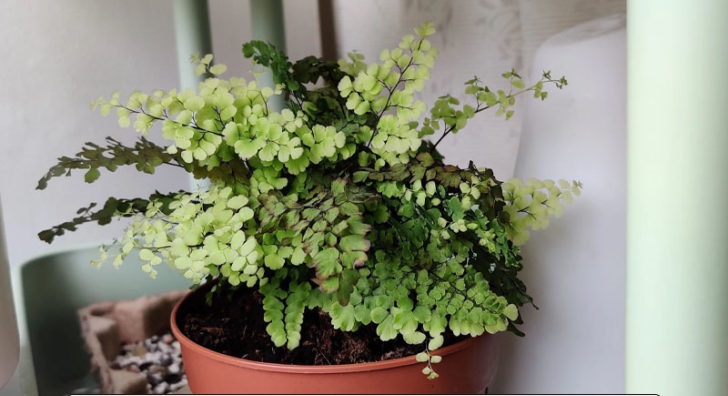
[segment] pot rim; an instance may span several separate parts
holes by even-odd
[[[170,327],[173,334],[180,344],[196,353],[227,365],[251,369],[278,372],[297,373],[330,374],[354,372],[383,370],[395,367],[419,364],[426,364],[416,360],[414,355],[394,359],[372,362],[331,365],[300,365],[265,362],[240,358],[220,353],[204,347],[186,337],[176,323],[177,313],[181,306],[196,289],[189,292],[178,301],[174,306],[170,316]],[[432,351],[431,354],[445,357],[467,348],[471,344],[477,342],[480,337],[486,337],[491,334],[486,333],[482,335],[465,339],[448,346]]]

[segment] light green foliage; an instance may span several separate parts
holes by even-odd
[[[465,82],[465,94],[473,97],[474,104],[465,104],[459,109],[460,101],[450,95],[444,95],[437,100],[430,111],[430,116],[425,118],[419,133],[420,137],[432,135],[442,128],[442,133],[439,139],[435,142],[435,147],[449,134],[455,134],[466,126],[469,119],[473,118],[476,114],[489,109],[495,108],[495,114],[510,119],[514,113],[515,97],[528,92],[533,92],[533,97],[543,99],[547,98],[547,93],[544,89],[545,84],[552,84],[560,89],[568,83],[564,77],[557,80],[551,78],[550,72],[544,72],[541,79],[531,86],[527,87],[520,76],[516,71],[512,70],[501,75],[509,82],[509,88],[493,91],[476,77]]]
[[[352,63],[341,62],[351,71],[356,71],[356,77],[344,76],[338,84],[338,89],[342,97],[347,99],[345,106],[359,116],[371,112],[375,117],[376,123],[368,135],[367,145],[373,153],[390,165],[406,163],[414,156],[421,143],[417,132],[412,126],[411,122],[417,120],[425,109],[425,104],[414,99],[414,95],[423,89],[424,83],[429,77],[429,70],[433,66],[437,51],[426,38],[435,32],[431,25],[427,24],[417,31],[417,36],[409,35],[405,36],[396,49],[382,51],[380,55],[380,63],[372,63],[364,69],[361,57],[352,57]]]
[[[517,246],[525,243],[529,236],[529,229],[536,230],[547,228],[550,217],[559,217],[563,211],[563,203],[570,203],[574,196],[580,195],[581,183],[576,181],[570,182],[561,179],[558,184],[551,180],[530,179],[524,184],[520,179],[514,178],[503,184],[504,199],[508,202],[505,208],[510,220],[507,224],[506,229],[510,237]]]
[[[436,147],[446,136],[460,132],[475,115],[489,108],[509,119],[517,96],[527,91],[544,100],[548,83],[560,88],[567,82],[548,75],[529,87],[514,70],[504,74],[508,87],[492,90],[475,78],[465,83],[469,104],[446,94],[438,99],[418,126],[427,108],[415,97],[423,88],[438,53],[427,39],[435,30],[427,23],[402,39],[397,48],[382,51],[377,62],[368,64],[359,53],[337,63],[307,57],[294,63],[270,44],[254,41],[243,45],[243,54],[273,71],[275,90],[236,77],[225,79],[226,66],[214,63],[211,55],[193,57],[198,73],[209,76],[195,90],[134,92],[123,102],[116,93],[93,104],[103,114],[115,114],[121,127],[135,129],[141,136],[132,148],[108,137],[106,147],[88,142],[74,158],[64,157],[38,183],[44,189],[50,179],[81,169],[88,183],[124,165],[135,165],[140,172],[152,173],[159,165],[170,165],[212,182],[210,187],[200,191],[152,194],[148,199],[109,199],[98,209],[94,203],[80,210],[75,218],[39,234],[48,242],[86,222],[108,223],[116,217],[132,217],[129,227],[113,247],[103,248],[97,265],[109,258],[118,266],[128,254],[139,254],[143,270],[156,277],[158,265],[170,264],[195,284],[216,279],[222,288],[253,287],[261,293],[267,330],[276,346],[295,349],[300,343],[305,310],[320,309],[329,314],[334,328],[351,332],[362,326],[373,326],[382,340],[401,339],[424,349],[416,358],[427,365],[422,371],[430,378],[438,377],[434,367],[442,358],[429,352],[442,346],[445,333],[473,336],[510,330],[518,334],[519,307],[532,300],[517,275],[522,266],[519,248],[531,231],[544,228],[579,191],[581,184],[534,180],[500,182],[490,169],[470,165],[464,168],[446,164]],[[287,107],[276,112],[267,105],[273,95],[283,95]],[[167,146],[156,145],[144,136],[158,130]],[[442,133],[434,143],[423,138]]]
[[[143,263],[143,270],[155,276],[157,271],[153,268],[164,260],[172,265],[194,283],[198,283],[212,272],[227,279],[230,284],[234,286],[243,283],[251,288],[263,278],[262,264],[263,252],[256,239],[254,230],[245,225],[255,216],[253,210],[247,206],[248,200],[244,195],[233,195],[233,188],[214,185],[208,190],[198,194],[179,193],[166,204],[168,213],[161,212],[162,203],[153,201],[148,204],[145,212],[137,214],[119,243],[119,258],[122,259],[134,249],[139,249],[139,256]]]

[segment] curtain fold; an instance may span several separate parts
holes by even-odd
[[[433,21],[438,33],[430,40],[440,51],[431,78],[420,98],[429,104],[446,92],[467,101],[463,91],[463,81],[477,76],[493,89],[508,88],[500,74],[514,68],[524,77],[540,74],[541,70],[533,70],[535,51],[551,36],[587,21],[606,16],[626,12],[626,0],[465,0],[453,1],[419,0],[353,2],[339,0],[334,2],[334,10],[339,57],[354,49],[364,54],[369,61],[376,61],[381,49],[396,46],[400,37],[425,21]],[[501,335],[503,343],[500,372],[491,391],[496,393],[561,392],[607,392],[620,393],[624,391],[624,345],[607,346],[597,333],[604,331],[623,331],[623,323],[607,323],[608,315],[580,315],[568,307],[568,320],[564,320],[563,308],[543,303],[539,312],[524,306],[525,321],[538,319],[530,340],[521,340],[509,334]],[[493,114],[482,114],[470,121],[470,125],[457,135],[447,137],[439,147],[448,161],[462,166],[473,160],[477,165],[492,167],[497,177],[507,179],[513,175],[520,141],[525,109],[521,103],[512,119],[507,122]],[[603,278],[591,300],[583,302],[584,308],[607,312],[624,311],[623,277]],[[553,301],[552,294],[567,297],[569,290],[555,290],[548,277],[523,271],[534,291],[538,291],[544,302]],[[593,283],[600,270],[580,262],[578,267],[563,275],[564,281],[583,285]],[[596,351],[606,351],[600,364],[590,364]],[[578,340],[568,341],[568,334],[579,334]],[[547,176],[553,178],[570,177],[569,173]],[[523,95],[518,101],[523,103],[534,100]],[[614,271],[623,270],[625,263],[620,262]],[[554,360],[548,367],[540,366],[544,361]],[[573,299],[590,299],[581,293]],[[599,306],[589,306],[590,301],[599,301]],[[581,320],[593,321],[587,324],[571,322]],[[572,96],[568,86],[563,93]],[[533,357],[540,354],[547,356],[540,356],[537,363]],[[544,334],[551,336],[544,342]],[[553,92],[552,103],[557,93]],[[542,103],[533,103],[534,108]]]
[[[445,92],[464,99],[463,82],[476,75],[494,89],[507,86],[500,74],[514,68],[525,76],[529,73],[534,52],[542,42],[555,33],[588,20],[619,12],[625,12],[627,0],[468,0],[450,1],[428,0],[375,0],[364,2],[338,0],[333,2],[337,50],[340,57],[353,50],[360,52],[370,61],[377,61],[380,50],[396,46],[400,38],[425,21],[434,22],[438,32],[431,40],[441,52],[432,71],[432,77],[421,96],[425,103],[431,103]],[[448,161],[465,166],[471,159],[478,165],[492,167],[498,177],[505,179],[513,175],[521,128],[521,115],[517,106],[515,117],[507,122],[491,114],[484,114],[471,121],[471,126],[457,135],[449,136],[440,146]]]

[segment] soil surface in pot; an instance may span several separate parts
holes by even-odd
[[[209,349],[231,356],[252,360],[275,363],[309,365],[327,365],[371,362],[398,358],[416,354],[422,351],[422,345],[407,345],[401,338],[386,342],[381,341],[377,335],[375,326],[363,326],[355,332],[345,332],[334,329],[328,316],[323,312],[309,310],[305,313],[300,345],[295,349],[290,351],[284,347],[275,347],[265,329],[267,325],[263,318],[262,297],[257,291],[242,287],[235,290],[219,290],[212,295],[212,305],[207,305],[203,293],[195,293],[189,296],[178,310],[177,323],[183,334],[195,342]],[[461,339],[453,336],[446,337],[445,345],[451,344]]]

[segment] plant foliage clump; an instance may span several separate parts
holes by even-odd
[[[265,42],[253,41],[242,46],[244,55],[271,69],[277,86],[271,89],[240,78],[222,79],[226,67],[212,62],[212,56],[194,57],[199,73],[209,75],[196,90],[134,92],[123,102],[117,93],[93,104],[104,115],[115,112],[121,127],[133,127],[140,135],[136,144],[129,147],[109,137],[104,146],[88,142],[75,157],[64,157],[40,180],[38,188],[45,188],[51,178],[82,170],[88,183],[98,179],[102,169],[112,172],[121,166],[134,165],[141,172],[152,173],[161,165],[174,166],[210,182],[208,189],[155,194],[145,198],[109,198],[103,205],[83,207],[75,218],[38,234],[46,242],[86,222],[108,223],[116,217],[134,217],[124,234],[113,247],[102,247],[100,262],[112,257],[117,266],[131,252],[140,256],[143,270],[155,277],[157,266],[166,263],[176,268],[194,284],[214,280],[236,287],[256,288],[262,293],[267,330],[276,345],[297,348],[305,310],[318,308],[329,314],[334,327],[347,332],[372,324],[383,341],[401,337],[408,343],[424,346],[417,359],[428,364],[422,371],[432,378],[437,377],[432,365],[441,359],[429,353],[442,345],[444,332],[474,336],[508,330],[518,333],[519,307],[532,300],[518,276],[522,265],[518,247],[528,240],[529,230],[543,228],[581,188],[578,182],[497,180],[490,169],[470,165],[464,168],[447,164],[436,148],[445,136],[460,132],[475,115],[490,108],[507,119],[512,116],[516,96],[527,93],[544,100],[548,83],[560,88],[567,82],[548,75],[528,87],[514,70],[503,75],[510,87],[506,90],[492,90],[475,77],[465,83],[465,92],[472,100],[467,105],[450,95],[441,96],[430,109],[416,97],[429,77],[437,52],[426,38],[435,32],[428,23],[403,38],[396,49],[382,51],[378,62],[367,64],[358,53],[336,63],[308,57],[292,63],[285,54]],[[163,147],[145,138],[153,126],[161,126],[161,135],[170,143]],[[269,105],[272,95],[283,95],[286,107],[275,110]]]

